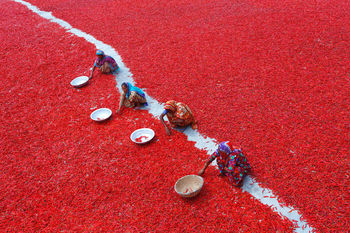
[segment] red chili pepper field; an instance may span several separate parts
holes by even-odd
[[[120,55],[132,74],[136,84],[161,103],[171,99],[186,103],[191,107],[199,124],[199,132],[218,141],[231,140],[245,151],[253,169],[253,176],[260,185],[273,191],[280,201],[297,209],[310,226],[317,232],[347,232],[349,228],[349,160],[350,48],[350,6],[348,1],[268,0],[255,1],[163,0],[155,1],[145,0],[97,1],[29,0],[30,3],[113,47]],[[218,176],[214,167],[209,167],[204,176],[205,184],[199,196],[189,200],[180,198],[175,192],[173,186],[179,177],[199,172],[208,156],[206,152],[198,149],[181,133],[175,131],[168,137],[161,123],[146,111],[127,109],[120,115],[115,114],[120,96],[114,76],[95,72],[95,76],[85,88],[75,89],[70,86],[70,80],[81,75],[88,75],[95,58],[95,46],[34,13],[20,3],[5,0],[0,2],[0,49],[1,53],[0,118],[0,232],[193,232],[292,232],[296,226],[247,193],[230,185],[227,179]],[[129,137],[134,130],[144,127],[152,128],[157,133],[152,142],[142,146],[134,144]],[[101,106],[113,109],[112,119],[98,124],[90,119],[90,113]]]

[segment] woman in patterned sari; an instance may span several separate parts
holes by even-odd
[[[171,134],[171,130],[170,129],[164,121],[164,116],[166,115],[169,121],[172,128],[183,127],[187,127],[185,126],[191,125],[193,129],[197,129],[197,123],[190,109],[186,104],[172,100],[168,101],[167,101],[164,107],[164,112],[160,115],[160,119],[165,128],[167,134],[169,135]]]
[[[93,73],[96,67],[100,69],[102,73],[107,74],[111,74],[119,69],[119,67],[115,60],[110,56],[105,55],[103,51],[101,50],[97,50],[96,55],[97,57],[94,63],[90,77],[90,80],[93,76]]]
[[[120,113],[122,106],[133,108],[132,107],[148,106],[146,99],[145,94],[141,89],[137,87],[132,85],[131,83],[125,82],[121,85],[123,92],[120,99],[119,108],[116,113]]]
[[[228,177],[233,186],[239,187],[242,185],[244,177],[246,176],[251,169],[251,167],[246,157],[242,153],[241,149],[235,147],[231,145],[229,141],[227,141],[219,144],[218,148],[208,159],[203,168],[199,171],[198,175],[203,175],[205,171],[208,166],[213,160],[217,159],[217,163],[219,168],[220,174]]]

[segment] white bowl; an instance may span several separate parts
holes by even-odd
[[[197,195],[198,195],[202,188],[204,183],[204,179],[200,176],[196,175],[188,175],[179,179],[175,184],[174,188],[177,193],[181,196],[186,198],[193,197]]]
[[[98,109],[91,113],[90,118],[95,121],[103,121],[107,119],[112,115],[112,111],[110,109],[106,108],[101,108],[99,109]]]
[[[152,140],[155,135],[154,131],[152,129],[146,128],[143,128],[136,130],[130,135],[130,139],[135,143],[140,144],[144,144]]]
[[[85,76],[82,76],[78,77],[72,80],[70,84],[74,87],[81,87],[87,84],[89,80],[89,77]]]

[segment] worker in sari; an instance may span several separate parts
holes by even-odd
[[[186,127],[190,125],[191,125],[193,129],[197,129],[197,123],[190,109],[186,104],[172,100],[166,102],[164,108],[164,112],[160,115],[160,119],[165,128],[167,134],[169,135],[171,134],[171,130],[170,129],[164,121],[164,116],[166,115],[172,128]]]
[[[97,56],[96,61],[95,59],[94,65],[91,72],[90,79],[93,77],[93,73],[96,67],[99,68],[102,73],[107,74],[111,74],[119,69],[119,67],[115,60],[110,56],[105,55],[103,51],[101,50],[97,50],[96,54]]]
[[[120,99],[119,108],[116,113],[120,113],[122,106],[133,108],[131,107],[137,107],[146,106],[148,105],[146,99],[145,93],[139,88],[135,86],[128,82],[125,82],[121,85],[123,92]]]
[[[205,171],[208,166],[213,160],[217,159],[217,163],[219,168],[220,174],[227,176],[232,184],[237,187],[241,187],[244,177],[247,175],[251,168],[249,163],[246,157],[242,153],[241,149],[235,147],[231,145],[229,141],[219,143],[218,149],[209,157],[204,166],[199,172],[198,175],[203,175]]]

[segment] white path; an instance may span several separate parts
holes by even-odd
[[[70,33],[76,36],[84,38],[87,41],[95,45],[97,49],[100,49],[104,51],[115,59],[120,67],[120,70],[116,78],[117,83],[128,82],[135,84],[130,69],[126,67],[121,58],[114,48],[98,40],[92,36],[78,29],[72,27],[69,23],[54,16],[50,12],[42,11],[35,6],[27,2],[20,0],[12,0],[24,5],[33,12],[50,21],[56,23],[65,29]],[[262,188],[252,177],[248,176],[245,179],[242,189],[250,194],[262,203],[270,206],[274,212],[276,212],[280,215],[286,217],[293,222],[296,222],[298,226],[295,230],[295,232],[309,232],[315,230],[301,219],[301,215],[297,210],[292,207],[282,206],[275,197],[270,189]],[[197,131],[187,128],[184,133],[188,138],[188,140],[196,142],[195,146],[200,149],[206,150],[210,154],[215,151],[218,142],[212,138],[206,137]],[[149,104],[146,110],[155,117],[159,117],[163,109],[163,104],[151,97],[147,96]],[[118,87],[120,92],[122,91],[120,85]]]

